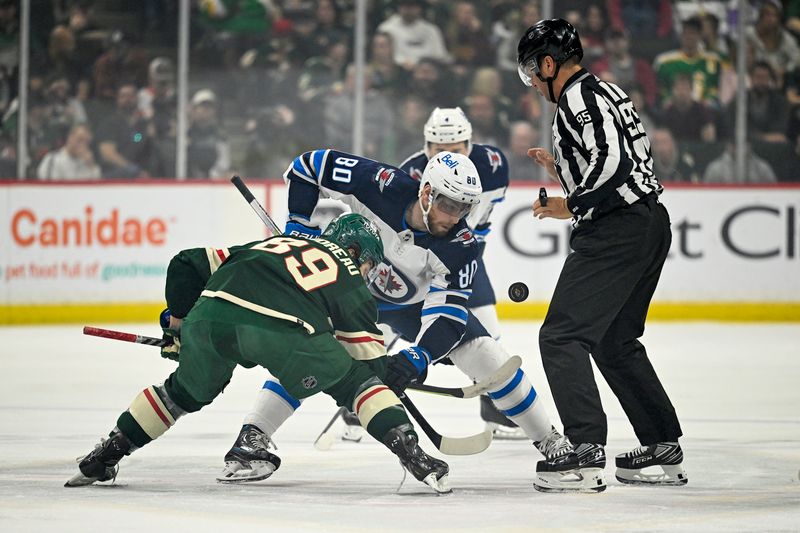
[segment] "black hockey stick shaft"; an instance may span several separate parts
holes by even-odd
[[[401,393],[398,397],[405,407],[408,412],[416,421],[437,449],[440,449],[442,441],[442,435],[437,432],[428,422],[405,393]]]
[[[235,175],[230,179],[240,193],[274,236],[280,235],[283,233],[274,221],[255,197],[250,190],[239,176]]]
[[[479,453],[487,449],[491,443],[492,439],[492,432],[488,430],[481,433],[465,437],[459,437],[455,438],[451,437],[443,436],[434,429],[405,393],[401,393],[398,397],[408,412],[415,420],[419,426],[438,450],[444,454],[451,455],[471,455]]]

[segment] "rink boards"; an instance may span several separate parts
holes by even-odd
[[[163,306],[164,279],[170,258],[181,249],[200,246],[223,246],[256,240],[267,235],[263,225],[231,184],[223,182],[190,182],[154,181],[146,183],[117,182],[54,184],[15,182],[0,183],[0,218],[2,241],[0,256],[0,323],[23,323],[150,320]],[[673,245],[651,311],[651,319],[684,319],[800,321],[800,187],[671,187],[661,196],[672,217]],[[538,318],[544,314],[568,249],[570,226],[568,221],[534,220],[529,209],[539,185],[515,184],[510,188],[505,202],[496,205],[485,260],[498,300],[500,318]],[[286,191],[282,181],[251,181],[248,186],[280,225],[286,216]],[[516,280],[526,283],[532,291],[527,302],[511,303],[507,296],[507,287]],[[321,222],[341,211],[340,204],[328,200],[319,211]],[[557,187],[547,187],[550,197],[561,194]]]

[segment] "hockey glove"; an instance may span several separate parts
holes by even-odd
[[[321,234],[321,230],[319,228],[308,226],[293,220],[289,220],[286,225],[284,235],[307,238],[313,238],[317,237]]]
[[[180,320],[172,317],[169,309],[164,309],[160,315],[159,320],[163,333],[162,339],[167,343],[161,349],[161,356],[174,361],[178,361],[181,346],[180,339]]]
[[[431,361],[429,353],[419,346],[412,346],[388,358],[388,367],[384,383],[398,395],[402,393],[409,384],[413,381],[420,383],[424,382],[427,375],[427,368]]]

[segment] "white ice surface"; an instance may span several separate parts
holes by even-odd
[[[272,478],[260,483],[234,486],[217,484],[214,479],[265,374],[259,369],[238,369],[229,387],[210,407],[181,419],[167,434],[124,460],[115,485],[67,489],[62,485],[76,470],[75,457],[88,452],[141,389],[164,380],[175,364],[160,358],[155,348],[83,336],[80,327],[0,327],[0,531],[251,531],[528,531],[534,530],[631,531],[800,531],[800,328],[796,325],[653,324],[643,340],[682,421],[688,486],[660,488],[622,486],[613,477],[613,456],[637,445],[625,416],[600,377],[601,392],[609,418],[607,491],[599,494],[541,494],[531,484],[538,455],[528,442],[497,442],[478,456],[448,457],[454,494],[438,497],[410,477],[397,493],[402,474],[397,460],[375,441],[354,444],[337,441],[329,452],[316,452],[311,443],[335,410],[333,401],[323,395],[309,399],[276,436],[283,465]],[[414,401],[442,434],[461,436],[481,431],[477,400],[458,400],[412,393]],[[524,366],[552,415],[556,415],[540,363],[536,338],[540,323],[504,322],[504,343],[510,352],[523,355]],[[466,379],[449,366],[432,370],[428,384],[463,385]],[[151,324],[108,327],[149,335],[159,333]],[[424,449],[434,448],[423,438]]]

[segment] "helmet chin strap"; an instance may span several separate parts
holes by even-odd
[[[432,234],[432,232],[429,226],[428,220],[428,216],[430,211],[432,207],[433,199],[433,194],[431,191],[428,195],[429,203],[427,210],[423,205],[422,199],[423,195],[419,195],[418,201],[423,217],[423,222],[427,231]]]
[[[536,74],[540,81],[547,83],[549,95],[548,94],[549,98],[552,103],[558,103],[554,93],[553,86],[554,81],[558,75],[561,65],[558,63],[556,63],[556,67],[553,76],[546,78],[543,77],[539,71]]]

